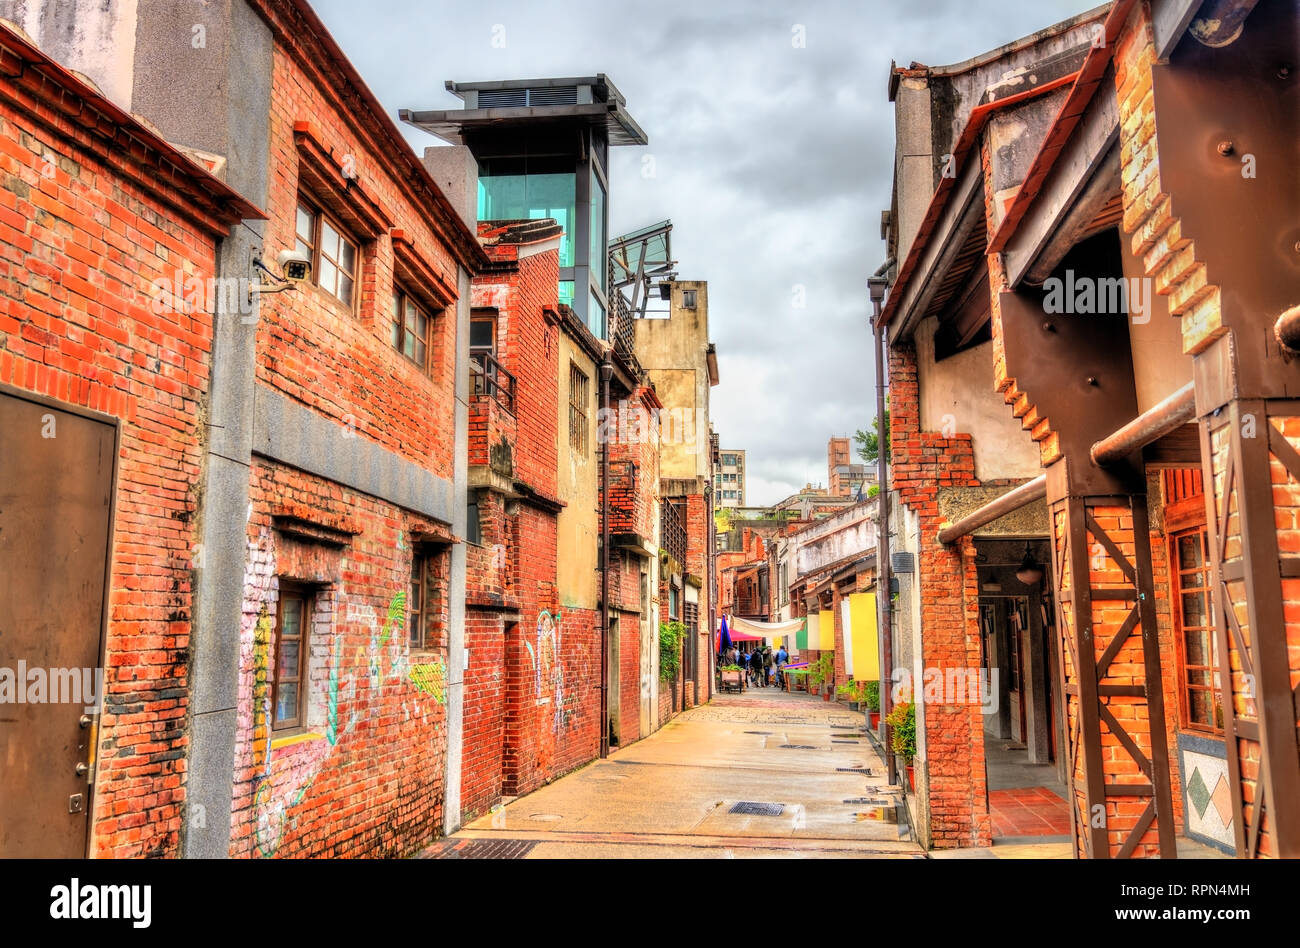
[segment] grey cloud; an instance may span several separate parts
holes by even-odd
[[[759,4],[725,0],[705,4],[667,0],[651,7],[580,0],[463,5],[372,2],[360,18],[352,0],[316,0],[315,8],[387,109],[457,107],[442,81],[607,73],[627,98],[629,110],[650,136],[648,149],[617,149],[612,162],[611,227],[615,234],[669,217],[681,276],[709,280],[711,333],[719,348],[722,385],[713,392],[713,418],[725,446],[748,449],[751,503],[770,503],[809,480],[824,482],[826,438],[870,426],[876,396],[864,280],[884,258],[878,235],[880,210],[889,206],[893,155],[893,117],[885,86],[891,59],[935,65],[961,61],[1087,9],[1087,3],[1062,0],[936,0]],[[418,151],[435,141],[413,128],[405,134]],[[807,308],[791,307],[793,284],[806,288]],[[641,177],[641,156],[655,155],[656,177]],[[806,48],[791,46],[793,24],[805,26]],[[504,26],[506,47],[492,47],[493,28]]]

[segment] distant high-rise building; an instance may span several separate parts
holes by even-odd
[[[831,437],[828,442],[828,488],[830,495],[840,497],[854,497],[861,493],[865,495],[870,486],[876,482],[876,472],[868,464],[852,463],[851,443],[849,437]]]
[[[718,461],[714,466],[714,489],[717,500],[716,507],[729,508],[742,507],[746,505],[746,493],[745,482],[746,474],[745,459],[746,451],[734,449],[721,449]]]

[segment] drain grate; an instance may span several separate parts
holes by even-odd
[[[839,738],[832,738],[830,743],[853,744],[860,744],[860,739],[854,738],[847,738],[843,739]]]
[[[872,769],[864,767],[837,767],[836,772],[852,772],[868,776],[872,776]]]
[[[755,815],[762,816],[779,816],[783,813],[784,805],[771,803],[749,802],[736,802],[730,809],[728,813],[735,814]]]
[[[778,745],[782,749],[816,749],[815,745],[789,744]]]
[[[887,799],[883,799],[866,797],[847,798],[842,803],[850,805],[877,806],[887,806],[891,805],[891,801]]]
[[[763,731],[756,731],[750,730],[744,732],[745,734],[754,735],[771,736],[773,732]]]
[[[856,727],[856,725],[850,724],[844,724],[832,723],[828,726],[835,729],[850,729]]]
[[[523,859],[537,845],[537,841],[513,839],[474,839],[470,840],[453,840],[450,845],[439,846],[429,857],[439,859]]]

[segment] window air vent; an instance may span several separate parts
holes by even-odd
[[[577,86],[562,86],[527,90],[529,106],[575,105],[577,101]]]
[[[566,86],[535,88],[479,90],[477,103],[479,108],[507,108],[533,106],[573,105],[577,103],[577,86]]]
[[[527,89],[507,89],[505,90],[481,90],[478,94],[478,108],[495,108],[522,107],[527,105]]]

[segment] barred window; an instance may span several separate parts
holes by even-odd
[[[569,439],[571,448],[583,456],[587,456],[589,423],[588,416],[589,390],[589,378],[572,362],[570,368],[569,399]]]

